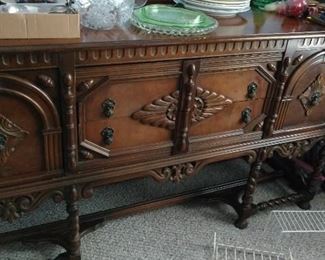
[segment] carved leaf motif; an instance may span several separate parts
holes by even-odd
[[[325,94],[325,80],[323,74],[319,74],[317,77],[305,91],[301,94],[299,98],[305,110],[307,116],[309,115],[312,109],[320,103],[322,99]]]
[[[140,110],[136,112],[132,115],[132,118],[139,121],[144,124],[148,124],[153,126],[166,128],[172,131],[175,127],[175,123],[177,111],[178,103],[179,92],[175,91],[169,95],[163,97],[152,102],[152,103],[145,106]],[[232,104],[232,100],[228,98],[223,95],[203,89],[198,86],[194,104],[194,108],[191,122],[194,124],[199,123],[199,122],[212,116],[218,112],[224,109],[228,105]]]
[[[7,161],[10,155],[10,154],[14,152],[16,147],[20,141],[21,142],[25,137],[25,136],[29,134],[28,132],[22,129],[11,121],[1,114],[0,115],[0,133],[2,141],[1,143],[0,156],[0,171]]]
[[[227,99],[224,95],[218,94],[215,92],[210,92],[209,90],[205,90],[199,87],[197,89],[197,94],[195,100],[194,110],[192,119],[192,123],[197,123],[212,116],[218,112],[222,110],[228,105],[232,104],[232,100],[228,98]]]
[[[139,121],[144,124],[148,124],[154,126],[166,128],[172,131],[175,127],[175,124],[177,107],[179,92],[175,91],[169,95],[163,97],[152,102],[152,103],[145,106],[140,110],[136,112],[132,115],[132,118]]]
[[[92,160],[94,159],[94,155],[90,152],[84,149],[80,149],[79,152],[81,157],[86,160]]]
[[[77,90],[80,92],[87,91],[92,88],[95,82],[93,79],[89,79],[91,80],[87,80],[82,82],[78,85]]]
[[[47,88],[51,88],[50,89],[55,87],[55,83],[53,79],[50,76],[42,74],[40,75],[38,75],[37,78],[38,82],[43,86]]]

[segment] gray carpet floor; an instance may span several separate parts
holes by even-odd
[[[265,211],[251,218],[249,227],[245,230],[239,230],[232,225],[237,216],[232,208],[224,204],[205,200],[197,200],[192,202],[150,211],[132,216],[110,221],[103,227],[94,232],[89,234],[82,239],[82,259],[89,260],[97,259],[101,260],[145,260],[190,260],[211,259],[214,233],[216,232],[218,241],[225,244],[286,253],[289,249],[293,252],[294,260],[325,260],[325,233],[293,234],[283,234],[277,230],[278,227],[270,222],[271,211]],[[45,243],[33,244],[12,243],[0,246],[0,259],[20,260],[25,259],[51,259],[64,250],[60,247]],[[49,221],[49,216],[61,215],[64,205],[57,205],[49,203],[37,212],[25,217],[13,227],[13,229],[35,224],[37,218],[37,223]],[[96,207],[103,209],[103,203],[117,197],[117,187],[108,187],[100,191],[91,202],[85,201],[81,203],[81,210],[86,213],[94,211]],[[288,190],[281,181],[267,184],[260,185],[256,194],[256,202],[285,194]],[[141,200],[144,193],[150,198],[155,197],[151,194],[158,194],[157,186],[148,189],[148,185],[130,183],[123,187],[124,194],[130,194],[129,199],[133,198],[133,202]],[[325,210],[325,193],[318,195],[312,203],[313,209],[318,210]],[[231,167],[240,168],[240,172],[245,172],[245,166],[232,162],[225,166],[218,166],[220,171],[231,172]],[[5,222],[0,224],[0,232],[8,231],[8,226]],[[297,206],[291,205],[280,209],[297,210]],[[164,190],[169,194],[177,186],[170,186]],[[119,196],[118,201],[124,200]]]

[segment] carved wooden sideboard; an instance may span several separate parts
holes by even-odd
[[[3,42],[0,48],[0,216],[2,220],[12,222],[23,214],[33,210],[43,201],[51,196],[56,202],[66,200],[69,215],[65,229],[48,233],[46,239],[64,246],[69,259],[80,259],[80,236],[90,225],[79,225],[78,199],[90,198],[95,187],[148,176],[159,182],[169,181],[178,182],[195,174],[204,166],[210,163],[240,157],[246,157],[252,166],[242,203],[232,202],[239,215],[236,225],[243,228],[247,225],[247,219],[258,209],[262,209],[288,201],[297,202],[303,207],[307,207],[316,190],[319,177],[325,162],[325,148],[321,153],[320,159],[314,167],[314,173],[309,189],[278,199],[254,205],[253,196],[256,185],[256,178],[263,162],[275,153],[285,157],[300,156],[317,144],[322,143],[325,136],[325,32],[321,27],[304,22],[271,14],[248,12],[239,17],[220,21],[220,27],[208,36],[179,38],[144,33],[130,26],[105,32],[83,30],[80,42],[69,44],[51,43],[45,40],[26,43],[21,41]]]

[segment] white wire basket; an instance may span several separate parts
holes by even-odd
[[[255,240],[254,248],[243,247],[226,243],[222,243],[216,232],[214,238],[212,260],[325,260],[325,211],[280,210],[276,210],[271,212],[265,226],[264,230],[259,233]]]
[[[325,233],[325,211],[281,211],[277,210],[270,213],[275,217],[281,228],[282,233]]]
[[[287,255],[275,252],[265,251],[260,250],[234,246],[217,243],[216,238],[216,234],[215,232],[214,243],[214,247],[213,251],[212,260],[291,260],[293,259],[287,256]]]

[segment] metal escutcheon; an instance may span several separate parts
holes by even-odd
[[[103,102],[102,105],[102,110],[105,116],[105,117],[110,118],[114,113],[115,108],[116,104],[117,103],[113,100],[109,98]]]
[[[114,129],[107,127],[103,129],[101,133],[102,139],[103,137],[103,142],[107,145],[111,145],[113,143]]]
[[[251,121],[251,117],[252,109],[250,108],[245,108],[242,112],[241,119],[242,117],[242,121],[246,124],[247,124]]]
[[[250,99],[252,99],[256,97],[257,93],[258,85],[254,82],[253,82],[249,84],[247,90],[247,97]]]

